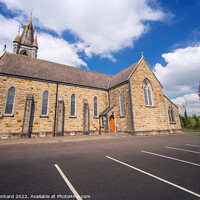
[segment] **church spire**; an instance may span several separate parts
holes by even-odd
[[[34,33],[35,29],[33,28],[32,21],[32,17],[30,17],[26,25],[24,25],[23,30],[21,37],[21,44],[27,45],[31,46],[33,44],[34,40]]]
[[[38,44],[37,43],[37,36],[34,38],[35,29],[33,28],[32,17],[32,13],[31,11],[31,16],[28,21],[26,25],[23,26],[23,30],[21,36],[20,35],[20,30],[19,30],[17,35],[13,41],[13,53],[17,54],[24,55],[35,58],[37,57]]]

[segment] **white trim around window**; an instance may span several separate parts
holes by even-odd
[[[17,90],[15,86],[11,85],[12,86],[9,86],[7,90],[6,95],[4,106],[4,110],[3,115],[5,117],[13,117],[14,115],[15,106],[16,102]],[[16,89],[15,90],[14,98],[12,106],[12,113],[6,113],[6,110],[8,98],[9,90],[12,88]]]
[[[50,92],[48,90],[44,90],[42,93],[41,103],[40,110],[40,117],[48,117],[49,115],[49,111],[50,97]],[[43,109],[43,102],[44,98],[43,100],[44,96],[44,93],[47,92],[48,92],[48,96],[47,109],[47,113],[45,114],[42,113]]]
[[[124,98],[124,94],[120,93],[119,98],[119,103],[120,113],[120,117],[124,117],[125,115],[125,111]]]
[[[168,109],[168,114],[169,122],[171,123],[175,123],[174,116],[174,114],[172,106],[169,106]]]
[[[99,117],[98,110],[99,110],[98,107],[98,97],[96,96],[94,96],[93,101],[93,116],[94,118],[98,118]],[[95,113],[95,97],[96,99],[96,116]]]
[[[70,108],[69,113],[70,111],[70,117],[72,118],[76,118],[76,95],[74,92],[72,95],[71,93],[70,100]],[[74,113],[72,113],[72,99],[74,102]],[[74,96],[74,101],[72,98],[73,94]]]
[[[144,99],[144,100],[146,107],[154,107],[153,92],[153,90],[151,82],[146,78],[145,80],[144,78],[142,89],[143,87]]]

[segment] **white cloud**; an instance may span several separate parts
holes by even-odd
[[[195,46],[189,46],[185,48],[180,48],[173,51],[173,52],[162,54],[162,56],[167,63],[166,66],[163,66],[159,63],[156,64],[154,68],[155,73],[158,78],[163,85],[164,93],[168,96],[174,98],[172,101],[179,106],[179,113],[183,114],[184,110],[184,105],[188,106],[187,107],[188,114],[191,115],[194,113],[200,115],[200,103],[199,98],[197,94],[198,87],[198,83],[200,76],[200,45]]]
[[[185,107],[186,106],[188,114],[188,115],[192,116],[193,113],[194,115],[194,113],[198,115],[200,115],[200,102],[198,94],[194,93],[189,93],[191,94],[187,94],[180,97],[178,97],[174,99],[171,100],[179,107],[179,113],[183,115]]]
[[[87,69],[87,64],[82,60],[79,58],[78,53],[77,55],[79,49],[74,46],[61,38],[56,38],[48,34],[42,33],[38,35],[38,41],[39,45],[38,58],[51,61],[74,66],[79,67],[84,65]],[[19,28],[20,24],[16,19],[8,19],[0,15],[0,27],[3,27],[0,32],[0,51],[3,50],[3,47],[5,43],[7,46],[7,51],[12,52],[12,42],[16,35]]]
[[[78,67],[82,65],[86,67],[87,67],[87,64],[82,60],[78,57],[77,52],[77,48],[74,47],[74,45],[70,44],[61,38],[56,38],[48,34],[45,34],[43,33],[38,35],[38,41],[39,45],[38,58],[44,59],[46,60],[60,63],[74,66]]]
[[[186,94],[186,93],[197,92],[197,89],[198,81],[200,77],[200,45],[196,45],[198,46],[189,46],[185,48],[176,49],[175,51],[168,53],[162,54],[162,56],[167,63],[166,66],[163,66],[159,63],[156,64],[154,68],[155,73],[158,78],[163,85],[164,89],[164,93],[172,97],[177,97],[177,96]]]
[[[1,29],[0,34],[0,51],[3,50],[4,43],[5,44],[7,45],[7,49],[10,51],[12,51],[12,44],[13,40],[17,34],[18,28],[19,30],[20,23],[17,21],[13,19],[8,19],[4,17],[0,14],[0,25]]]
[[[53,0],[34,0],[36,1],[28,0],[0,0],[0,1],[5,3],[9,9],[22,11],[21,15],[25,14],[25,15],[29,16],[32,8],[33,8],[33,16],[36,21],[37,19],[37,25],[41,27],[45,27],[53,30],[60,35],[65,30],[69,30],[79,37],[83,44],[83,49],[88,57],[94,54],[109,58],[115,60],[112,56],[112,53],[120,50],[125,47],[132,47],[134,40],[138,39],[143,34],[148,31],[149,25],[145,22],[152,21],[164,20],[165,16],[166,16],[160,8],[153,8],[149,6],[149,3],[153,2],[155,7],[155,0],[149,1],[151,0],[103,0],[99,1],[83,0],[70,1],[62,0],[57,1]]]

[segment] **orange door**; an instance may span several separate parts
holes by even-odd
[[[114,117],[112,115],[110,118],[110,132],[115,132],[114,121]]]

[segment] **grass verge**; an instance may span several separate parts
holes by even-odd
[[[189,132],[200,133],[200,130],[192,129],[183,129],[183,132]]]

